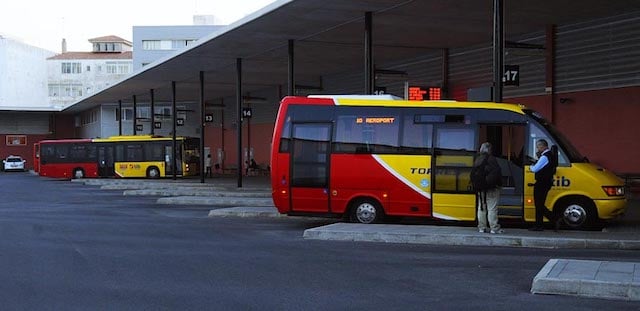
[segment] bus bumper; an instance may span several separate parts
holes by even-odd
[[[600,219],[612,219],[624,213],[626,209],[627,201],[624,197],[620,199],[596,200],[594,202],[598,211],[598,215]]]

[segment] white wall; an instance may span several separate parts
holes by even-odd
[[[66,85],[78,84],[82,85],[82,96],[67,96],[63,93],[48,97],[50,102],[53,107],[60,106],[66,106],[88,95],[94,94],[109,87],[130,74],[132,71],[132,59],[52,59],[47,61],[48,75],[47,96],[49,85],[53,84]],[[107,73],[107,62],[127,62],[129,67],[129,71],[123,74],[115,73]],[[81,73],[62,73],[62,63],[81,63]],[[88,72],[87,67],[91,69]]]
[[[0,106],[11,107],[48,107],[47,67],[46,62],[47,58],[55,55],[55,53],[0,36]]]

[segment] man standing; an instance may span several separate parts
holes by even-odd
[[[534,165],[530,167],[530,170],[535,173],[534,196],[534,200],[536,215],[535,227],[528,228],[531,231],[543,231],[543,217],[545,217],[553,223],[557,231],[561,219],[557,219],[553,213],[547,209],[545,202],[549,191],[552,187],[558,161],[557,150],[556,148],[549,148],[547,141],[545,139],[541,139],[536,142],[536,145],[538,160]]]
[[[472,186],[476,192],[478,227],[479,232],[484,233],[490,229],[490,233],[495,234],[500,234],[505,232],[500,227],[498,220],[498,209],[497,205],[500,197],[502,173],[499,165],[496,159],[492,154],[492,146],[488,141],[481,145],[478,155],[474,161],[474,166],[472,170],[471,177]],[[487,219],[489,224],[489,229],[487,225]]]
[[[205,166],[206,170],[205,173],[205,177],[212,177],[212,171],[211,154],[207,154],[207,156],[205,159]]]

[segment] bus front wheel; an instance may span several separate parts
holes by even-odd
[[[81,179],[85,177],[85,174],[83,170],[79,168],[77,168],[73,170],[73,174],[72,175],[74,179]]]
[[[370,199],[361,199],[354,202],[351,212],[350,218],[351,222],[356,222],[365,224],[369,224],[378,222],[382,219],[383,213],[382,209],[379,203],[374,200]]]
[[[157,167],[151,167],[147,169],[147,177],[150,178],[158,178],[160,177],[160,173]]]
[[[587,199],[578,197],[578,198],[563,200],[562,204],[559,207],[558,214],[562,219],[564,224],[573,229],[591,229],[595,224],[598,217],[594,203]]]

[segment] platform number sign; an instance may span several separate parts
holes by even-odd
[[[213,114],[205,114],[205,122],[209,123],[213,122],[214,118]]]
[[[520,79],[519,70],[519,66],[517,65],[505,65],[504,68],[504,74],[502,79],[503,85],[508,86],[519,86],[519,77]]]
[[[141,124],[136,124],[136,131],[143,131],[143,125]]]
[[[252,108],[242,108],[242,117],[245,118],[251,118],[252,116]]]
[[[185,122],[184,118],[177,118],[176,121],[176,126],[184,126]]]

